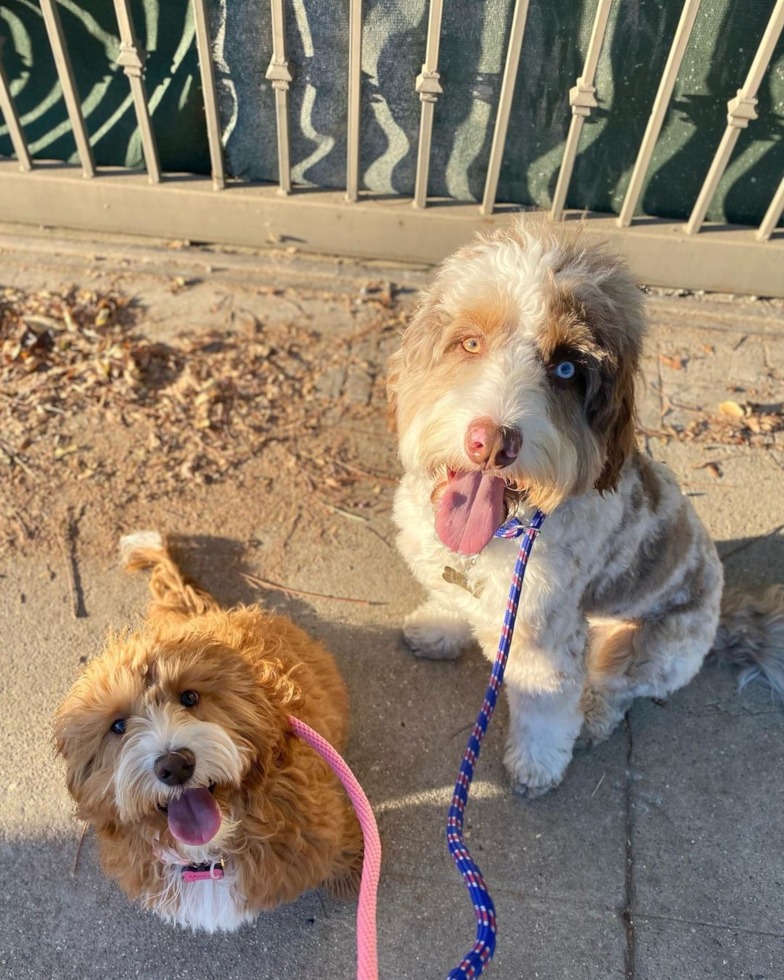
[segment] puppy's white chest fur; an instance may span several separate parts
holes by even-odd
[[[149,906],[167,921],[195,931],[232,931],[255,918],[254,914],[246,910],[244,901],[239,900],[236,873],[227,865],[223,878],[188,882],[182,879],[182,865],[166,864],[164,868],[164,874],[161,891],[148,899]]]

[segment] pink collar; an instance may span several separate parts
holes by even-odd
[[[222,857],[217,861],[195,865],[182,866],[182,880],[185,882],[192,882],[208,880],[219,880],[224,878],[224,871],[225,865]]]
[[[182,881],[191,882],[206,880],[219,880],[225,878],[225,861],[223,857],[218,858],[214,861],[197,864],[190,863],[187,858],[182,857],[175,849],[160,846],[156,843],[154,847],[154,851],[159,860],[168,865],[181,866]]]

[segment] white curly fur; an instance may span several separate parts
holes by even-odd
[[[485,235],[447,260],[426,293],[390,365],[389,391],[398,426],[403,475],[393,509],[399,548],[429,598],[405,620],[405,637],[417,656],[450,660],[474,637],[490,660],[494,658],[518,542],[493,538],[476,557],[467,558],[450,550],[436,534],[436,505],[452,471],[467,472],[477,467],[464,448],[468,426],[479,417],[519,431],[523,449],[501,475],[523,493],[518,516],[531,518],[536,503],[550,512],[530,559],[506,676],[511,721],[505,760],[515,788],[528,797],[541,794],[562,781],[580,730],[594,742],[610,734],[636,696],[665,697],[694,678],[715,640],[717,655],[742,667],[741,684],[761,675],[779,695],[784,693],[784,587],[758,600],[728,600],[717,637],[724,574],[713,542],[667,468],[640,454],[634,446],[633,390],[645,321],[639,292],[621,262],[573,232],[539,221]],[[581,397],[552,383],[548,351],[580,336],[594,359],[593,380],[588,366]],[[589,398],[601,386],[611,410],[628,391],[624,429],[598,428]],[[481,339],[481,355],[465,358],[461,336]],[[620,454],[616,473],[603,484],[611,456]]]

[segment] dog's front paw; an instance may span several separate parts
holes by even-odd
[[[562,782],[571,757],[571,752],[556,751],[550,750],[546,759],[536,760],[520,753],[519,746],[510,746],[507,750],[504,761],[510,779],[512,792],[521,799],[532,800],[537,799],[556,787]]]
[[[556,788],[559,784],[560,780],[551,782],[541,785],[534,786],[517,780],[512,777],[511,786],[512,794],[526,801],[531,801],[540,798],[552,789]]]
[[[471,640],[470,628],[463,620],[452,616],[429,603],[426,603],[405,619],[403,630],[405,641],[415,656],[427,659],[456,659]]]
[[[591,748],[608,739],[619,725],[632,703],[632,698],[627,695],[611,695],[586,687],[582,694],[580,706],[584,717],[582,728],[575,747],[580,748]]]

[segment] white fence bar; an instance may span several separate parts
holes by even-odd
[[[700,229],[719,183],[726,169],[742,128],[747,128],[749,121],[757,120],[756,95],[784,25],[784,0],[777,0],[776,4],[742,88],[738,90],[736,97],[728,102],[728,123],[693,210],[686,225],[687,234],[696,234]]]
[[[64,98],[84,176],[91,179],[95,174],[95,165],[71,65],[55,0],[40,0],[42,13]]]
[[[778,223],[784,211],[784,177],[779,186],[761,223],[756,236],[760,240],[766,240],[770,238]]]
[[[443,0],[430,0],[428,31],[425,60],[420,73],[416,80],[415,90],[419,95],[422,102],[414,202],[414,206],[422,208],[426,207],[429,174],[434,110],[438,97],[442,92],[439,73],[437,69],[443,8]]]
[[[612,3],[612,0],[599,0],[595,16],[583,71],[569,94],[572,116],[559,175],[554,195],[551,212],[554,219],[560,219],[571,179],[584,121],[598,104],[595,97],[596,89],[594,85],[596,72]]]
[[[486,215],[492,214],[494,209],[500,172],[507,134],[508,127],[530,0],[516,0],[500,96],[487,173],[483,199],[479,212]]]
[[[215,76],[208,22],[208,18],[205,0],[193,0],[196,39],[204,101],[213,185],[217,191],[225,187],[225,174],[220,121],[219,117]]]
[[[362,47],[362,0],[350,0],[349,15],[348,102],[347,149],[347,183],[346,194],[348,202],[357,202],[359,194],[360,129],[361,63]]]
[[[113,0],[120,34],[120,54],[116,63],[122,67],[129,82],[141,138],[143,153],[148,176],[151,183],[160,183],[161,175],[158,153],[147,102],[147,95],[143,77],[144,62],[147,56],[139,46],[135,33],[130,7],[130,0]]]
[[[689,41],[700,5],[701,0],[685,0],[681,15],[640,147],[618,220],[618,225],[623,228],[631,225],[642,188],[673,92],[678,73]]]
[[[265,77],[272,82],[272,86],[275,92],[279,175],[279,185],[281,193],[288,194],[291,190],[291,176],[289,130],[288,95],[289,86],[292,78],[286,57],[285,28],[285,14],[283,0],[271,0],[271,5],[273,40],[273,54]]]
[[[2,47],[5,42],[5,38],[0,38],[0,112],[8,127],[10,139],[21,170],[28,171],[32,169],[32,165],[26,141],[11,94],[2,59]]]

